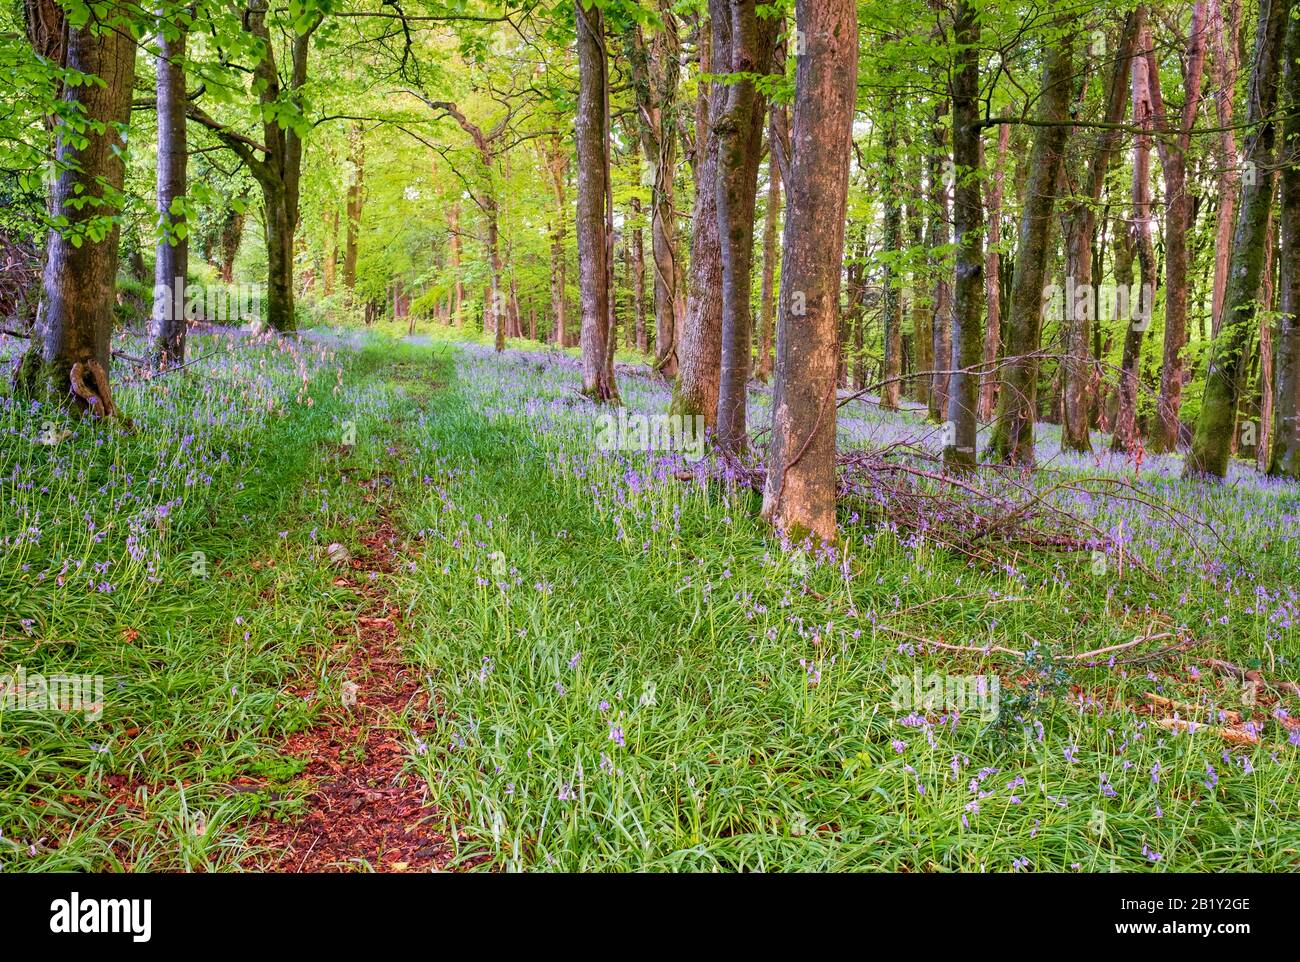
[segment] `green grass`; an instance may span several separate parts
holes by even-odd
[[[402,395],[372,382],[390,360],[374,350],[321,360],[308,347],[283,350],[264,346],[240,350],[182,374],[119,390],[120,402],[138,423],[134,434],[83,422],[57,447],[33,445],[50,413],[9,406],[2,418],[6,550],[0,558],[0,664],[5,672],[104,676],[103,717],[92,720],[79,713],[0,711],[0,866],[7,870],[223,869],[251,856],[246,832],[254,817],[289,817],[303,810],[295,779],[305,762],[281,754],[285,736],[311,723],[322,703],[339,697],[335,627],[352,621],[351,595],[333,587],[323,547],[335,539],[347,543],[373,508],[360,499],[348,475],[367,472],[383,454],[383,434]],[[354,421],[358,445],[345,453],[339,443],[346,420]],[[195,338],[194,356],[222,344]],[[16,544],[28,526],[40,534]]]
[[[1263,664],[1270,677],[1290,677],[1296,631],[1250,609],[1250,590],[1218,590],[1190,565],[1168,564],[1162,584],[1129,573],[1123,585],[1088,576],[1088,557],[1038,555],[1007,571],[845,516],[848,558],[832,561],[788,550],[757,520],[754,494],[652,475],[645,459],[593,452],[570,376],[510,357],[496,362],[461,351],[452,384],[444,335],[429,349],[378,336],[329,358],[259,345],[198,371],[120,392],[140,430],[127,436],[86,424],[55,448],[32,445],[45,416],[11,404],[0,411],[4,554],[0,554],[0,666],[105,675],[103,719],[53,713],[0,713],[0,861],[5,869],[230,869],[257,864],[256,819],[301,813],[300,761],[284,754],[284,739],[337,697],[354,597],[333,587],[324,545],[354,542],[377,510],[355,481],[378,472],[393,480],[385,500],[410,547],[384,587],[403,608],[405,656],[431,691],[433,736],[408,737],[409,764],[444,811],[462,865],[511,870],[1294,870],[1300,838],[1295,748],[1270,720],[1258,748],[1232,748],[1210,733],[1170,735],[1138,708],[1146,691],[1213,708],[1241,708],[1240,687],[1204,668],[1207,655]],[[1002,712],[995,719],[894,706],[895,677],[920,671],[1002,677]],[[1073,666],[1068,654],[1176,624],[1200,639],[1189,653],[1131,664]],[[1245,493],[1251,518],[1222,501],[1222,532],[1249,554],[1282,496]],[[920,653],[909,636],[1034,649],[1034,658]],[[55,576],[67,561],[109,562],[107,594]],[[1254,557],[1268,584],[1285,584],[1290,545]],[[1220,606],[1233,617],[1216,631],[1202,613]],[[194,551],[204,551],[210,576],[192,577]],[[339,446],[350,420],[357,445]],[[156,507],[181,499],[163,523]],[[232,792],[242,778],[263,790]],[[646,404],[631,381],[624,395]]]
[[[577,442],[534,431],[523,417],[484,418],[481,397],[461,395],[427,419],[426,494],[408,496],[407,527],[425,533],[425,558],[404,591],[408,608],[421,614],[415,652],[443,706],[442,741],[420,760],[430,786],[467,838],[461,855],[509,869],[748,870],[1009,870],[1018,865],[1040,871],[1294,869],[1299,838],[1293,749],[1273,733],[1258,750],[1230,752],[1212,735],[1171,736],[1131,709],[1148,690],[1232,708],[1240,693],[1194,683],[1175,659],[1133,669],[1064,667],[1059,654],[1078,650],[1080,621],[1111,622],[1091,635],[1127,637],[1151,624],[1115,616],[1105,590],[1040,586],[1028,594],[1021,578],[982,569],[936,547],[912,548],[882,534],[843,565],[814,565],[785,553],[756,519],[754,498],[671,481],[621,499],[611,496],[626,465],[585,456]],[[1009,679],[1002,726],[970,716],[908,728],[891,705],[894,675],[910,674],[917,661],[898,650],[900,637],[871,627],[874,613],[903,612],[892,622],[935,637],[1009,643],[1042,638],[1045,655],[1033,667],[978,657],[924,658],[922,671],[1000,672]],[[584,469],[556,466],[576,453]]]

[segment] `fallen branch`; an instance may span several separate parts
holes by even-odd
[[[1157,719],[1155,723],[1160,727],[1172,731],[1184,731],[1189,733],[1204,732],[1218,736],[1230,743],[1234,744],[1251,746],[1258,745],[1260,740],[1257,733],[1240,728],[1226,726],[1222,727],[1216,727],[1193,721],[1189,721],[1177,718]]]

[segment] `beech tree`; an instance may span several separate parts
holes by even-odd
[[[979,25],[973,0],[958,0],[954,26],[954,38],[958,51],[952,71],[950,98],[953,112],[954,223],[957,253],[951,329],[950,376],[947,385],[947,415],[951,435],[943,451],[945,464],[969,469],[976,463],[976,392],[978,380],[973,368],[981,361],[980,317],[984,288],[983,217],[980,183],[979,70]]]
[[[639,24],[631,22],[625,31],[626,46],[636,100],[639,136],[652,183],[651,206],[651,246],[654,274],[654,291],[656,368],[671,378],[677,371],[676,343],[678,324],[678,289],[682,273],[678,260],[674,207],[676,164],[678,141],[678,89],[680,77],[680,43],[676,16],[667,0],[657,0],[656,7],[660,22],[656,29],[648,31]]]
[[[1226,472],[1242,387],[1241,377],[1257,315],[1274,178],[1264,172],[1272,170],[1277,121],[1273,112],[1277,102],[1284,42],[1290,55],[1300,54],[1296,22],[1290,15],[1290,0],[1263,0],[1260,7],[1248,101],[1252,127],[1245,142],[1244,161],[1255,174],[1244,181],[1238,208],[1220,334],[1214,341],[1204,396],[1190,452],[1184,464],[1185,477],[1223,478]]]
[[[1053,209],[1068,129],[1067,121],[1073,74],[1073,36],[1067,25],[1065,33],[1046,51],[1037,128],[1030,157],[1011,293],[1011,308],[1005,320],[1007,357],[1001,379],[999,402],[990,445],[990,456],[999,461],[1029,466],[1035,463],[1034,428],[1037,411],[1038,374],[1044,280]]]
[[[578,237],[582,311],[581,344],[584,394],[597,402],[618,402],[618,391],[613,377],[612,272],[612,203],[609,168],[609,94],[603,11],[595,3],[584,9],[583,0],[575,0],[580,74],[576,126],[576,146],[578,175],[576,228]]]
[[[157,201],[159,238],[156,252],[154,299],[150,326],[151,360],[159,368],[184,363],[186,319],[185,279],[188,271],[189,253],[188,225],[185,215],[188,151],[186,132],[186,110],[187,102],[184,63],[189,14],[180,9],[171,17],[160,17],[157,26],[156,97],[158,136],[157,178]]]
[[[64,84],[60,97],[64,104],[55,127],[55,163],[57,172],[50,200],[51,229],[46,244],[41,295],[32,342],[15,371],[15,391],[31,396],[47,396],[76,413],[103,419],[117,414],[110,383],[112,318],[125,173],[126,130],[130,116],[137,45],[131,5],[114,0],[97,8],[87,8],[67,23],[64,59],[68,70],[92,81]]]
[[[1281,153],[1283,160],[1279,175],[1281,197],[1279,287],[1280,300],[1276,350],[1276,388],[1274,400],[1274,426],[1268,473],[1300,481],[1300,162],[1300,71],[1300,30],[1293,15],[1288,22],[1283,62],[1285,76],[1282,93],[1285,115]]]
[[[711,121],[724,111],[727,93],[724,84],[709,81],[714,53],[708,17],[698,17],[696,25],[699,77],[697,85],[694,146],[692,163],[695,194],[691,221],[692,237],[686,309],[676,343],[678,367],[670,409],[673,414],[704,417],[707,430],[715,429],[720,383],[722,297],[721,286],[722,269],[717,214],[717,192],[718,140]]]
[[[1154,48],[1150,45],[1141,53],[1149,60],[1147,73],[1157,134],[1155,142],[1164,177],[1166,207],[1164,226],[1165,301],[1163,362],[1157,415],[1149,432],[1148,444],[1154,452],[1173,451],[1178,446],[1184,370],[1183,351],[1187,341],[1188,279],[1188,235],[1191,224],[1192,198],[1186,181],[1192,129],[1199,111],[1207,43],[1205,0],[1197,0],[1192,9],[1189,34],[1184,58],[1183,108],[1180,116],[1169,118],[1161,91],[1159,68]]]
[[[796,58],[796,83],[787,178],[788,206],[785,227],[771,435],[762,516],[798,541],[808,534],[826,541],[836,540],[836,369],[838,353],[838,313],[858,58],[857,6],[855,0],[796,0],[796,23],[803,45]]]
[[[722,301],[720,379],[715,443],[723,451],[735,454],[747,448],[747,387],[752,365],[752,333],[751,280],[756,191],[763,130],[767,116],[765,99],[758,91],[754,77],[770,71],[779,23],[775,17],[759,18],[756,0],[710,0],[715,72],[732,74],[722,111],[712,120],[718,151],[716,183],[719,248],[722,270]]]

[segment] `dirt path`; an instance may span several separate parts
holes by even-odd
[[[329,707],[313,727],[288,738],[283,753],[308,762],[302,776],[310,787],[305,797],[306,815],[291,822],[265,820],[257,825],[248,841],[263,853],[249,862],[247,868],[288,872],[363,871],[405,872],[443,870],[452,860],[455,850],[441,830],[441,811],[429,801],[426,782],[406,767],[411,744],[424,745],[430,726],[420,720],[430,717],[428,690],[410,670],[401,647],[401,612],[389,598],[385,577],[398,571],[404,546],[389,511],[391,479],[378,463],[371,474],[351,481],[363,488],[362,499],[375,505],[375,515],[350,541],[360,546],[333,577],[333,586],[355,595],[354,618],[339,625],[330,659],[331,671],[347,679],[342,701]],[[314,694],[315,680],[307,677],[293,692],[301,696]]]

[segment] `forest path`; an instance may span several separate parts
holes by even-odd
[[[427,689],[410,669],[404,650],[404,615],[390,593],[391,583],[405,565],[409,546],[394,519],[396,495],[394,479],[405,461],[404,437],[410,418],[428,410],[441,386],[438,382],[409,376],[410,352],[366,374],[365,383],[352,385],[361,398],[379,392],[391,403],[390,416],[365,421],[354,444],[340,444],[325,453],[325,469],[339,472],[343,494],[357,509],[358,522],[342,543],[330,544],[327,554],[338,570],[331,583],[340,592],[341,616],[335,619],[329,671],[341,678],[340,695],[309,729],[290,736],[283,751],[303,762],[304,816],[291,822],[263,820],[249,841],[260,850],[271,852],[273,861],[258,868],[290,872],[367,870],[400,872],[441,870],[453,860],[453,848],[441,830],[440,811],[430,803],[427,784],[408,770],[412,754],[427,750],[424,739],[437,708]],[[361,346],[326,334],[313,337],[347,349]]]

